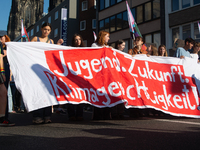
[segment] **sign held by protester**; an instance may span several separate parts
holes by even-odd
[[[112,107],[120,103],[124,103],[127,108],[135,107],[136,108],[153,108],[175,116],[182,116],[200,118],[200,111],[197,109],[199,105],[199,99],[197,89],[200,91],[198,82],[200,81],[200,72],[195,68],[200,66],[193,60],[189,58],[180,60],[179,58],[162,57],[154,56],[148,57],[145,55],[137,55],[134,57],[125,53],[109,48],[75,48],[63,46],[53,45],[45,43],[17,43],[7,42],[8,52],[8,57],[17,87],[22,93],[25,105],[29,111],[48,106],[69,103],[77,104],[80,103],[88,103],[94,106],[100,107]],[[20,46],[20,55],[18,52]]]

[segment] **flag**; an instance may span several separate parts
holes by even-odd
[[[97,38],[95,32],[93,31],[94,40],[95,42]]]
[[[146,44],[143,44],[141,48],[141,49],[146,51],[147,49],[147,48]]]
[[[199,34],[200,32],[200,24],[198,20],[198,24]]]
[[[138,28],[134,18],[131,11],[127,1],[126,0],[127,11],[128,19],[129,27],[131,35],[131,38],[134,39],[135,39],[135,37],[141,36],[142,38],[142,36]]]
[[[26,31],[26,29],[23,25],[23,18],[21,21],[21,36],[24,40],[25,38],[25,41],[30,41],[30,40]]]

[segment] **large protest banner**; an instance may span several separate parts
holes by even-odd
[[[198,90],[200,92],[200,65],[194,60],[190,58],[180,59],[179,58],[165,57],[140,55],[132,56],[114,49],[106,48],[77,48],[55,45],[39,42],[31,42],[21,43],[7,42],[8,52],[8,58],[14,77],[17,87],[22,94],[26,108],[29,111],[48,106],[60,104],[71,103],[75,104],[80,103],[87,103],[99,107],[111,107],[123,102],[127,108],[135,107],[140,108],[153,108],[175,116],[182,116],[200,118],[200,111],[198,110],[199,102]]]

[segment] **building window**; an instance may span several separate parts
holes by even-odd
[[[194,6],[195,5],[200,3],[200,0],[194,0],[193,4],[194,2]]]
[[[110,0],[105,0],[105,8],[109,7],[110,5]],[[100,0],[102,1],[104,0]]]
[[[116,29],[118,30],[122,29],[122,13],[118,14],[117,13],[116,24]]]
[[[109,18],[108,18],[106,19],[105,20],[105,31],[109,32],[110,22],[109,23]]]
[[[190,7],[190,0],[182,0],[182,8]]]
[[[160,17],[160,0],[154,0],[153,3],[153,19],[156,18]]]
[[[172,11],[180,10],[179,9],[179,0],[171,0],[172,7]]]
[[[200,33],[199,28],[197,23],[194,23],[194,40],[200,42]]]
[[[99,23],[99,28],[100,32],[102,30],[104,30],[104,20],[101,20]]]
[[[46,21],[42,21],[42,26],[45,22]]]
[[[145,4],[145,10],[144,8],[145,12],[145,21],[151,20],[151,2]]]
[[[100,2],[100,10],[103,10],[105,7],[105,1],[103,0],[98,1]]]
[[[115,4],[115,0],[110,0],[110,4],[111,6]]]
[[[96,0],[94,0],[94,9],[96,9]]]
[[[115,30],[115,24],[116,26],[115,20],[115,16],[111,16],[113,17],[110,17],[110,32],[114,32]]]
[[[172,31],[172,47],[173,45],[175,41],[175,40],[180,38],[179,27],[175,27],[177,28],[173,28]]]
[[[51,17],[52,16],[48,17],[48,23],[51,23]]]
[[[93,19],[92,22],[92,29],[96,29],[96,19]]]
[[[153,35],[149,34],[145,36],[145,43],[152,43],[152,36]]]
[[[153,43],[155,43],[157,47],[159,47],[161,43],[161,37],[160,33],[154,33],[153,36]]]
[[[126,11],[124,12],[123,13],[123,28],[128,28],[129,27],[128,22],[127,11]]]
[[[36,32],[39,32],[39,25],[37,25],[36,30]]]
[[[32,29],[31,31],[31,35],[32,37],[34,33],[34,29]]]
[[[142,23],[143,21],[143,5],[139,6],[137,8],[137,23]]]
[[[83,1],[82,4],[82,11],[83,11],[87,10],[88,6],[88,2],[87,1]]]
[[[58,29],[57,27],[54,31],[54,37],[57,37],[58,35]]]
[[[86,29],[86,20],[82,21],[80,23],[80,31],[82,31]]]
[[[58,11],[56,11],[55,14],[55,20],[58,19]]]
[[[183,35],[183,40],[185,40],[187,38],[191,37],[191,25],[189,23],[188,25],[184,25],[183,28],[183,33],[182,31]]]
[[[123,0],[117,0],[117,3],[121,2]]]

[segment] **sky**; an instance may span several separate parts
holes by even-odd
[[[12,2],[12,0],[0,0],[0,30],[4,30],[7,31],[7,26],[9,18],[10,11]],[[43,11],[47,13],[48,13],[49,1],[50,0],[44,0],[44,6]]]

